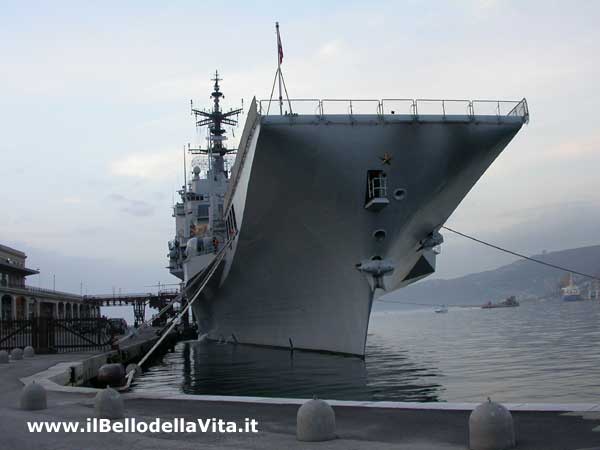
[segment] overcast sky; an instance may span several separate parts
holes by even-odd
[[[253,96],[268,97],[276,65],[274,22],[280,20],[285,57],[283,67],[290,96],[316,98],[439,98],[528,99],[532,118],[459,207],[447,225],[528,254],[600,243],[597,232],[600,221],[599,132],[600,92],[600,2],[502,1],[318,1],[292,2],[123,2],[3,1],[0,16],[0,203],[0,242],[28,251],[30,264],[44,272],[29,282],[51,287],[54,272],[58,289],[79,291],[81,281],[89,291],[142,290],[157,282],[175,282],[166,269],[166,242],[175,233],[170,209],[174,191],[182,184],[181,145],[199,140],[189,113],[190,97],[199,105],[208,105],[211,74],[219,68],[227,107],[237,107],[243,97],[246,105]],[[447,234],[436,276],[449,277],[498,266],[513,259]]]

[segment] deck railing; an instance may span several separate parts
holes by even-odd
[[[285,115],[291,116],[298,115],[311,115],[320,116],[338,114],[351,116],[362,114],[368,114],[381,116],[388,115],[408,115],[417,119],[421,116],[433,115],[445,118],[449,116],[464,116],[472,119],[478,116],[494,116],[499,118],[510,116],[521,117],[526,123],[530,117],[526,99],[520,100],[479,100],[457,99],[384,99],[380,100],[372,99],[294,99],[284,102]],[[279,115],[277,102],[272,100],[259,100],[259,115]],[[291,106],[292,112],[288,111]]]

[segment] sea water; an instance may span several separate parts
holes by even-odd
[[[339,399],[344,400],[431,401],[456,401],[479,402],[488,397],[502,402],[600,402],[600,302],[587,301],[567,303],[556,300],[523,301],[520,307],[491,309],[450,307],[447,314],[436,314],[433,309],[373,313],[371,318],[365,358],[249,346],[220,343],[189,341],[178,344],[174,353],[167,354],[159,363],[149,368],[136,382],[134,389],[138,391],[217,395]]]

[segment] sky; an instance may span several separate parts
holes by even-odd
[[[198,106],[208,106],[212,75],[217,68],[223,78],[226,108],[249,104],[251,97],[268,98],[277,61],[274,21],[280,21],[284,53],[283,71],[291,98],[397,98],[528,99],[531,119],[468,195],[446,225],[523,253],[532,254],[599,243],[600,207],[600,127],[596,124],[600,107],[600,26],[600,2],[460,0],[452,1],[332,1],[272,2],[132,1],[124,2],[2,1],[0,15],[0,203],[0,242],[29,252],[29,265],[43,272],[29,283],[55,289],[95,293],[148,291],[153,284],[175,282],[166,269],[166,242],[175,234],[171,208],[175,191],[183,184],[182,145],[202,143],[189,112],[190,98]],[[515,259],[447,233],[435,276],[447,278],[496,267]]]

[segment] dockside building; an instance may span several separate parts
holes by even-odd
[[[16,249],[0,244],[0,320],[30,319],[37,317],[49,317],[63,319],[93,317],[100,317],[99,306],[85,304],[83,298],[79,295],[31,286],[26,283],[26,277],[40,273],[36,270],[26,267],[26,254]]]

